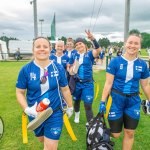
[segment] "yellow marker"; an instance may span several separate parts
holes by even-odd
[[[112,97],[110,95],[107,100],[106,109],[106,114],[105,112],[104,116],[107,120],[108,117],[108,113],[109,115],[110,108],[112,104]]]
[[[96,89],[95,100],[96,100],[98,96],[100,86],[99,85],[99,84],[96,85]]]
[[[95,81],[94,86],[94,99],[96,95],[97,85]]]
[[[66,116],[66,112],[63,116],[64,123],[68,132],[70,136],[73,141],[76,141],[77,139],[74,133],[70,123],[67,115]]]
[[[26,144],[28,143],[27,130],[27,117],[25,113],[23,111],[22,116],[22,133],[23,143]]]

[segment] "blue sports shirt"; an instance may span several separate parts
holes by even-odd
[[[136,60],[130,61],[126,60],[122,55],[111,60],[110,63],[107,68],[107,72],[113,75],[114,75],[114,81],[112,87],[112,88],[116,89],[121,92],[128,94],[135,93],[135,92],[139,92],[139,80],[141,79],[145,79],[149,77],[149,73],[146,62],[145,61],[138,58],[134,59]]]
[[[75,50],[69,51],[66,50],[64,53],[66,55],[70,58],[76,53],[77,53],[77,50],[73,49]]]
[[[95,58],[93,56],[92,51],[88,51],[87,53],[83,53],[83,54],[76,53],[73,55],[72,56],[70,59],[69,64],[73,65],[72,64],[76,61],[74,60],[78,60],[80,65],[78,70],[78,74],[77,72],[79,78],[83,80],[91,80],[93,79],[92,75],[93,77],[92,65],[93,67],[94,60]]]
[[[66,85],[68,84],[67,81],[65,71],[63,67],[59,64],[56,62],[54,62],[46,67],[45,68],[48,72],[47,80],[45,84],[41,84],[40,81],[41,78],[44,74],[44,69],[39,66],[33,61],[23,67],[20,71],[16,85],[17,88],[23,89],[27,89],[26,96],[27,102],[29,106],[29,107],[35,104],[36,100],[38,103],[45,98],[48,98],[50,101],[50,107],[52,107],[54,109],[60,106],[61,104],[61,94],[59,90],[59,86],[62,87],[68,86]]]
[[[51,58],[49,59],[55,61],[63,66],[66,71],[66,67],[69,61],[69,57],[67,55],[63,55],[60,57],[57,56],[53,54],[51,54],[49,58]]]

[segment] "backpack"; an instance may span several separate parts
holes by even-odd
[[[106,127],[105,119],[104,118],[104,114],[102,113],[98,113],[96,117],[92,119],[87,123],[86,124],[87,133],[86,138],[87,150],[113,150],[114,143],[110,140],[110,129]]]

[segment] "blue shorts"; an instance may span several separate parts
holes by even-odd
[[[79,82],[76,82],[76,85],[75,90],[73,94],[73,100],[82,100],[86,103],[92,104],[91,103],[93,102],[94,96],[94,86],[93,81],[91,82],[87,82],[83,83]]]
[[[35,128],[34,132],[37,137],[44,136],[50,139],[57,140],[59,140],[62,130],[63,124],[63,114],[62,110],[57,110],[59,111],[55,112],[44,122],[36,129]]]
[[[140,108],[141,100],[139,96],[140,95],[130,97],[126,97],[116,93],[112,92],[111,93],[112,99],[112,103],[109,113],[108,119],[110,120],[114,120],[118,119],[122,117],[124,113],[131,117],[131,118],[139,120],[140,116]]]

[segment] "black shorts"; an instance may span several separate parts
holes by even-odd
[[[120,118],[116,120],[107,120],[109,121],[109,125],[112,133],[120,133],[122,130],[123,124],[124,126],[124,128],[127,129],[135,130],[137,128],[139,121],[139,120],[131,118],[131,117],[126,114],[122,114],[124,115]]]

